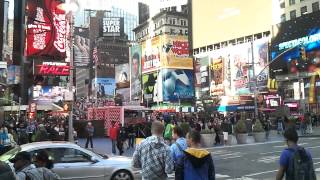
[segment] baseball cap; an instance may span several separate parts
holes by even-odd
[[[11,163],[14,163],[19,160],[24,160],[31,161],[31,156],[29,152],[22,151],[22,152],[17,153],[15,157],[14,158],[9,160]]]

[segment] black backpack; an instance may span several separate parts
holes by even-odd
[[[293,155],[289,161],[289,164],[287,170],[286,176],[286,180],[316,180],[316,177],[314,169],[312,160],[309,157],[307,153],[303,147],[298,147],[295,149],[287,149],[293,152]]]

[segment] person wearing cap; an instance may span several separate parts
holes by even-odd
[[[30,180],[37,179],[42,179],[42,178],[41,174],[37,172],[35,166],[31,164],[31,157],[30,153],[23,151],[16,154],[16,156],[14,158],[9,160],[10,162],[14,164],[13,166],[15,170],[16,174],[17,180],[21,180],[32,179]]]

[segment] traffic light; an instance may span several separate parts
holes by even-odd
[[[306,51],[304,47],[302,47],[298,50],[300,51],[300,56],[301,60],[306,61],[307,59]]]

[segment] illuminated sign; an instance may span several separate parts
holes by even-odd
[[[42,62],[42,64],[36,65],[35,68],[35,74],[49,76],[69,76],[70,72],[70,65],[69,67],[68,63],[54,62]]]
[[[279,44],[279,50],[282,50],[291,48],[301,45],[309,45],[307,44],[312,43],[320,40],[320,33],[318,33],[313,35],[307,36],[300,38],[285,42]]]
[[[63,59],[66,57],[66,38],[68,31],[68,24],[66,18],[65,12],[58,7],[62,2],[58,0],[40,0],[40,2],[37,0],[27,0],[27,9],[28,19],[27,23],[26,46],[26,56],[30,56],[34,57],[45,56],[53,57]]]
[[[120,36],[123,28],[123,22],[121,18],[119,17],[106,17],[108,18],[103,18],[102,23],[102,30],[103,36]]]

